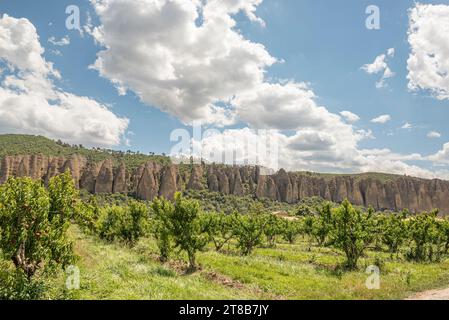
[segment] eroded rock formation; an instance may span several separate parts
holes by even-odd
[[[428,180],[402,176],[392,176],[382,179],[370,174],[354,175],[324,175],[301,173],[290,173],[283,170],[271,175],[262,175],[260,168],[247,166],[237,167],[214,165],[195,165],[187,170],[179,170],[179,166],[175,165],[162,166],[156,163],[149,162],[133,170],[129,170],[124,163],[115,163],[111,160],[94,163],[81,156],[74,155],[68,158],[34,155],[30,156],[6,156],[0,160],[0,185],[10,177],[29,177],[42,180],[46,185],[55,176],[69,170],[73,176],[76,186],[92,193],[125,193],[132,194],[141,199],[151,200],[159,195],[172,200],[175,192],[186,189],[197,190],[207,189],[211,191],[240,196],[249,194],[261,199],[265,198],[294,204],[303,198],[316,196],[335,202],[341,202],[346,198],[356,205],[371,206],[379,210],[395,210],[408,209],[413,212],[425,211],[437,208],[444,214],[449,214],[449,182],[440,180]]]

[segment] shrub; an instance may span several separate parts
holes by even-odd
[[[149,210],[145,205],[136,201],[131,201],[129,205],[120,207],[116,206],[103,208],[101,211],[97,227],[100,238],[104,239],[111,242],[115,240],[120,240],[130,245],[134,245],[141,237],[145,235],[148,227]]]
[[[371,209],[366,213],[353,208],[349,201],[345,200],[340,207],[334,210],[332,215],[333,227],[330,233],[330,244],[334,247],[343,251],[346,257],[345,266],[347,269],[352,270],[356,269],[358,260],[367,248],[373,242],[375,232],[374,223],[373,210]]]

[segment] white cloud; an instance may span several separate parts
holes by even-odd
[[[62,56],[62,52],[60,50],[56,50],[50,49],[50,53],[56,56]]]
[[[354,123],[359,121],[360,119],[361,118],[357,115],[349,111],[343,111],[339,114],[349,123]]]
[[[413,91],[424,90],[428,90],[439,100],[449,99],[449,5],[430,5],[417,3],[414,8],[409,11],[409,17],[410,23],[408,40],[411,48],[411,52],[408,61],[408,72],[409,88]]]
[[[270,146],[273,142],[279,147],[279,167],[294,171],[302,170],[320,172],[352,173],[357,172],[383,172],[395,174],[404,174],[426,178],[449,178],[449,173],[441,171],[435,172],[413,165],[407,164],[408,161],[424,161],[428,159],[419,154],[401,154],[395,153],[388,149],[374,149],[360,150],[350,147],[342,149],[334,143],[339,138],[323,133],[305,131],[289,137],[276,130],[269,130],[266,136],[258,134],[256,131],[246,128],[227,130],[207,136],[201,142],[195,141],[196,150],[200,150],[199,145],[203,147],[204,153],[194,155],[210,161],[217,161],[228,160],[226,164],[257,164],[269,167],[274,161],[272,153],[258,152],[254,146],[265,143]],[[229,161],[224,155],[237,155]],[[449,164],[449,143],[447,159]]]
[[[449,164],[449,143],[445,143],[447,144],[444,144],[442,150],[439,151],[435,154],[428,157],[429,160],[434,162],[438,164]]]
[[[432,131],[428,133],[427,136],[429,138],[434,139],[441,138],[442,135],[440,135],[442,134],[436,131]]]
[[[413,127],[413,125],[407,122],[400,128],[403,129],[412,129]]]
[[[42,56],[45,50],[41,47],[36,30],[32,23],[26,19],[17,19],[4,14],[0,19],[0,59],[8,65],[9,73],[5,75],[0,87],[0,133],[17,133],[40,134],[53,138],[60,138],[72,143],[81,143],[89,145],[118,145],[128,125],[128,120],[116,116],[105,106],[87,97],[81,97],[58,89],[53,81],[61,76],[54,68],[52,64],[46,61]]]
[[[353,130],[352,126],[343,122],[340,116],[331,113],[324,107],[317,105],[314,92],[304,83],[289,82],[268,83],[265,77],[266,69],[277,61],[262,45],[245,39],[235,28],[236,23],[232,15],[242,10],[252,21],[261,21],[256,18],[255,11],[261,0],[242,1],[232,0],[187,1],[183,0],[161,1],[144,0],[137,2],[118,0],[92,1],[102,25],[94,28],[97,40],[108,49],[99,52],[95,67],[101,75],[111,80],[120,90],[122,94],[128,89],[137,93],[144,102],[171,114],[186,123],[195,120],[226,126],[240,121],[251,127],[284,130],[305,130],[329,133],[338,131],[341,138],[337,144],[354,146],[364,136]]]
[[[92,2],[102,24],[92,30],[96,40],[108,49],[99,52],[94,67],[102,76],[108,78],[123,92],[127,89],[134,91],[147,104],[169,113],[186,123],[196,120],[224,125],[231,124],[234,120],[229,111],[229,103],[235,96],[254,89],[263,83],[265,69],[277,61],[266,50],[263,45],[246,40],[235,28],[236,23],[231,16],[241,10],[251,19],[259,21],[254,12],[261,0],[244,1],[240,0],[210,0],[206,2],[191,0],[158,1],[148,0],[136,1],[114,0],[96,0]]]
[[[241,154],[248,145],[245,141],[260,141],[253,129],[271,129],[268,134],[279,146],[281,153],[279,157],[280,166],[290,170],[330,171],[335,172],[378,171],[431,177],[433,172],[406,163],[421,160],[419,155],[399,155],[387,150],[359,150],[359,144],[362,140],[372,138],[372,131],[359,130],[353,126],[359,116],[345,112],[336,115],[319,104],[310,85],[293,81],[268,80],[265,74],[268,68],[281,60],[272,56],[263,45],[247,40],[239,31],[233,15],[241,11],[251,20],[263,25],[262,20],[256,16],[256,9],[263,0],[142,0],[138,1],[118,0],[91,0],[101,24],[95,27],[89,23],[88,31],[104,49],[98,53],[94,68],[117,87],[121,95],[130,90],[137,94],[144,103],[168,113],[186,123],[196,120],[225,127],[237,123],[246,127],[239,129],[227,129],[195,142],[218,154],[235,153],[240,163],[254,159],[254,153]],[[395,55],[394,49],[390,49],[387,53],[365,68],[368,73],[382,73],[382,81],[394,75],[385,61]],[[271,163],[271,159],[257,153],[259,164],[266,165]],[[375,123],[384,123],[392,119],[385,115],[377,119],[373,119]],[[217,160],[212,155],[210,161]]]
[[[393,48],[391,48],[387,50],[387,54],[388,56],[393,58],[395,55],[395,49]]]
[[[392,119],[390,115],[382,115],[380,116],[375,118],[370,121],[373,123],[380,124],[384,124],[388,122]]]
[[[395,73],[391,71],[391,70],[387,63],[387,58],[393,58],[395,54],[395,48],[391,48],[387,50],[387,54],[382,54],[376,57],[373,63],[362,66],[362,70],[369,74],[375,74],[382,73],[382,77],[376,84],[376,88],[382,88],[386,86],[386,80],[395,76]]]
[[[53,36],[48,39],[48,43],[49,42],[55,46],[66,46],[70,44],[70,39],[67,35],[59,40],[58,40]]]

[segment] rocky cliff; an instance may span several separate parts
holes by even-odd
[[[283,170],[271,175],[261,175],[259,167],[235,167],[216,165],[199,165],[189,166],[167,165],[163,166],[154,162],[148,162],[133,170],[128,170],[124,163],[115,164],[110,160],[94,163],[81,156],[59,157],[50,157],[40,155],[3,157],[0,163],[0,185],[10,177],[29,177],[42,180],[45,184],[53,177],[69,169],[77,186],[92,193],[130,193],[141,199],[150,200],[158,196],[172,199],[175,192],[185,189],[200,190],[206,189],[210,191],[241,196],[247,194],[257,197],[291,203],[295,203],[304,198],[316,196],[335,202],[341,202],[346,198],[356,205],[373,207],[379,210],[397,210],[406,209],[417,212],[438,208],[443,214],[449,214],[449,181],[428,180],[402,176],[378,176],[373,174],[351,175],[324,175],[305,173],[289,173]]]

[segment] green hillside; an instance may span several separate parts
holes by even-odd
[[[133,169],[146,162],[151,160],[163,164],[167,164],[171,162],[170,158],[162,155],[150,155],[129,151],[125,152],[108,149],[95,148],[91,149],[78,145],[72,145],[59,141],[55,141],[42,136],[22,135],[6,134],[8,135],[0,135],[0,159],[7,155],[31,155],[42,154],[48,156],[63,156],[67,157],[74,154],[82,155],[91,160],[98,162],[109,158],[113,159],[116,165],[123,161],[129,169]],[[385,182],[399,178],[398,175],[383,173],[341,174],[329,173],[317,173],[311,172],[299,171],[295,174],[317,178],[331,179],[337,176],[345,177],[350,176],[357,179],[370,178]],[[185,166],[182,170],[189,170],[189,166]]]
[[[7,135],[0,135],[0,159],[8,155],[34,155],[41,154],[47,156],[62,156],[67,157],[75,154],[82,155],[91,160],[98,162],[110,158],[117,164],[123,161],[129,168],[133,169],[146,162],[152,160],[163,164],[170,163],[170,159],[168,157],[156,155],[148,155],[127,151],[127,152],[96,148],[90,149],[80,145],[72,145],[59,141],[55,141],[42,136],[18,135],[9,134]]]

